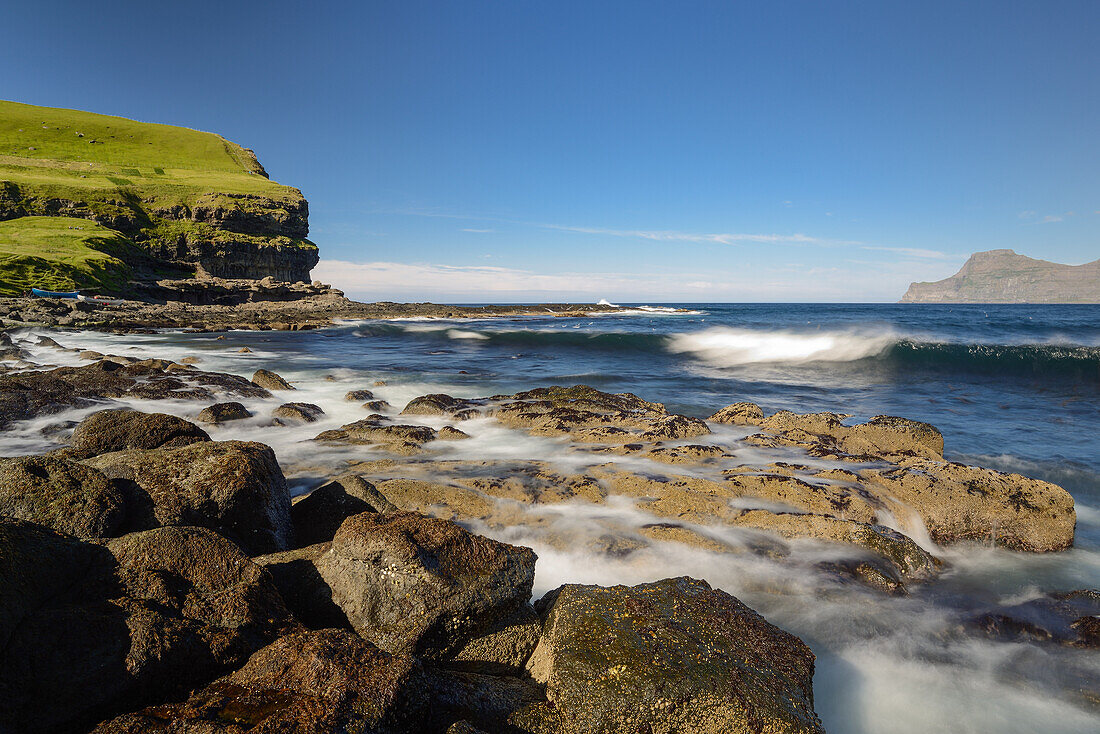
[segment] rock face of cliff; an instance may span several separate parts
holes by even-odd
[[[1076,266],[1054,263],[1021,255],[1008,248],[975,253],[955,275],[941,281],[912,283],[900,302],[906,303],[1100,303],[1100,260]]]
[[[308,240],[308,204],[300,190],[271,181],[252,151],[211,133],[77,111],[32,106],[0,101],[0,221],[29,217],[65,217],[92,220],[130,240],[149,257],[144,269],[214,277],[306,281],[318,260],[317,247]]]

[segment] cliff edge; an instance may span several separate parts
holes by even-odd
[[[280,281],[306,281],[319,258],[316,246],[308,240],[308,204],[300,190],[271,181],[252,151],[212,133],[85,112],[0,101],[0,222],[17,222],[25,217],[39,230],[50,227],[56,240],[70,230],[83,242],[63,243],[66,248],[88,249],[85,227],[72,219],[90,220],[133,245],[138,257],[122,257],[136,274],[258,279],[270,277]],[[17,259],[30,278],[93,288],[59,269],[63,263],[50,248],[35,248],[35,240],[0,236],[0,256]],[[11,290],[17,284],[0,282],[0,291]]]
[[[902,299],[901,303],[1100,303],[1100,260],[1074,266],[1030,258],[1007,248],[974,253],[955,275],[941,281],[912,283]]]

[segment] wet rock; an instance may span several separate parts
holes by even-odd
[[[364,409],[373,412],[383,411],[392,407],[386,400],[372,400],[365,402],[360,406]]]
[[[277,391],[296,389],[283,378],[276,373],[266,369],[259,369],[254,374],[251,381],[254,384],[265,389]]]
[[[177,372],[146,362],[121,365],[108,359],[79,367],[62,367],[45,371],[0,375],[0,428],[13,422],[76,407],[90,407],[110,398],[172,399],[212,400],[216,392],[242,397],[269,397],[270,393],[238,376],[192,370]]]
[[[111,479],[122,480],[128,492],[128,522],[137,529],[173,525],[194,525],[213,529],[236,543],[252,556],[286,549],[291,544],[290,499],[285,479],[272,450],[264,444],[237,441],[215,442],[209,441],[171,449],[130,450],[101,455],[85,461]]]
[[[429,658],[447,658],[530,600],[536,554],[528,548],[513,546],[471,534],[452,522],[404,512],[387,514],[362,513],[346,519],[332,541],[331,550],[317,561],[318,570],[333,592],[331,596],[360,635],[387,651],[412,653]]]
[[[255,653],[241,669],[208,685],[183,703],[160,705],[135,714],[121,716],[96,728],[94,734],[177,734],[184,731],[208,734],[238,734],[246,730],[253,732],[294,732],[298,734],[333,734],[414,731],[421,720],[425,699],[419,666],[411,656],[391,656],[351,633],[343,630],[323,630],[290,634]]]
[[[372,391],[365,389],[348,391],[345,395],[344,400],[350,402],[369,401],[373,401],[375,397]]]
[[[415,398],[407,404],[401,412],[402,415],[434,415],[451,417],[461,420],[478,415],[479,402],[457,398],[444,394],[430,394]]]
[[[1069,646],[1096,649],[1100,648],[1100,590],[1087,589],[1051,594],[1019,604],[999,607],[974,618],[967,625],[988,636],[1005,640],[1041,642],[1051,642]]]
[[[569,387],[554,386],[518,393],[511,397],[511,402],[500,403],[490,409],[491,414],[507,425],[526,428],[539,435],[569,435],[577,441],[625,444],[641,439],[653,441],[688,438],[710,433],[710,429],[700,420],[670,413],[661,404],[648,402],[630,393],[609,394],[584,385]]]
[[[871,490],[883,495],[898,515],[915,510],[923,520],[932,539],[941,544],[968,542],[988,543],[1014,550],[1041,552],[1059,551],[1072,546],[1076,517],[1072,495],[1057,485],[1019,475],[954,463],[924,459],[906,459],[893,468],[860,470],[858,474]]]
[[[318,569],[317,564],[321,557],[331,551],[331,541],[291,550],[258,556],[253,560],[268,570],[280,595],[293,615],[310,629],[341,628],[351,630],[352,626],[344,612],[333,600],[332,591]]]
[[[439,440],[462,440],[470,438],[469,434],[462,431],[451,426],[443,426],[438,432],[438,436]]]
[[[29,523],[0,518],[0,649],[4,649],[4,663],[0,668],[0,730],[30,734],[61,731],[86,731],[98,721],[140,706],[185,697],[189,690],[241,665],[251,653],[296,627],[267,574],[233,544],[209,530],[197,528],[162,528],[110,540],[104,545],[83,542]]]
[[[173,448],[211,440],[209,435],[199,427],[179,417],[162,413],[146,413],[128,409],[110,409],[91,414],[78,424],[70,439],[70,455],[81,458],[86,458],[111,452],[133,449]]]
[[[759,422],[765,429],[780,436],[788,444],[809,448],[817,447],[819,455],[830,453],[853,456],[859,459],[865,456],[885,457],[895,459],[902,457],[917,457],[942,459],[944,445],[942,434],[934,427],[926,423],[890,416],[875,416],[865,423],[847,427],[842,421],[851,416],[831,413],[797,414],[787,411],[781,411]]]
[[[217,424],[252,417],[252,413],[246,409],[244,405],[238,402],[225,402],[213,404],[202,409],[196,418],[201,422],[213,424]]]
[[[277,407],[272,414],[276,419],[286,420],[294,422],[304,422],[308,423],[315,422],[320,416],[324,415],[324,411],[318,405],[306,403],[293,402],[283,404]]]
[[[631,587],[563,586],[539,602],[546,615],[542,637],[527,666],[534,680],[546,686],[547,703],[532,704],[511,715],[510,723],[525,731],[574,731],[597,732],[647,731],[742,732],[759,731],[823,733],[823,729],[813,709],[812,679],[815,655],[796,637],[776,628],[735,598],[700,581],[684,577]]]
[[[538,687],[530,679],[523,677],[497,676],[447,669],[429,669],[425,678],[430,705],[424,730],[454,732],[514,732],[523,731],[509,725],[509,718],[513,712],[545,700]]]
[[[764,418],[764,414],[760,406],[749,402],[740,402],[728,406],[720,410],[706,419],[709,422],[739,425],[759,425]]]
[[[194,356],[188,356],[181,359],[179,363],[187,365],[197,364],[202,361],[200,357]]]
[[[343,426],[339,429],[324,431],[313,439],[317,441],[370,445],[382,445],[389,449],[399,453],[416,451],[424,443],[435,439],[438,433],[430,427],[399,424],[393,424],[382,416],[369,416],[369,417]]]
[[[346,518],[364,512],[394,512],[396,508],[374,485],[355,474],[345,474],[325,484],[293,502],[290,513],[294,528],[295,543],[299,546],[312,545],[332,540],[336,532]]]
[[[0,515],[29,521],[78,537],[108,537],[116,534],[125,519],[126,509],[124,496],[103,474],[95,469],[59,457],[32,456],[0,460]]]

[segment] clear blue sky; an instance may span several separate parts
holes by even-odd
[[[622,301],[896,300],[911,280],[946,278],[974,251],[1006,247],[1037,257],[1078,264],[1100,257],[1100,2],[565,2],[443,0],[438,2],[36,2],[6,3],[0,24],[0,98],[83,109],[214,131],[256,150],[274,179],[302,188],[311,204],[311,238],[321,246],[323,263],[316,273],[358,295],[377,298],[485,301],[601,297]]]

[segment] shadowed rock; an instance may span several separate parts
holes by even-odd
[[[419,666],[411,656],[391,656],[346,630],[323,630],[289,634],[254,654],[241,669],[208,685],[183,703],[161,705],[103,723],[95,729],[95,734],[176,734],[183,731],[210,734],[239,734],[246,731],[262,734],[284,732],[299,734],[394,733],[418,730],[426,698]]]
[[[100,720],[134,708],[187,695],[188,691],[242,664],[252,652],[296,627],[267,574],[233,544],[209,530],[198,528],[162,528],[110,540],[104,545],[83,542],[29,523],[0,518],[0,646],[5,656],[0,671],[0,730],[33,734],[60,731],[85,731]]]
[[[294,528],[295,544],[300,547],[330,541],[346,518],[364,512],[392,512],[397,508],[372,484],[353,474],[345,474],[325,484],[293,502],[290,513]]]
[[[285,479],[272,450],[264,444],[237,441],[217,442],[209,441],[171,449],[130,450],[101,455],[84,462],[113,479],[122,480],[129,491],[130,523],[137,529],[171,525],[194,525],[211,528],[237,543],[251,555],[283,550],[291,544],[290,499]]]
[[[61,458],[50,456],[32,456],[0,460],[0,515],[29,521],[78,537],[108,537],[116,534],[125,521],[126,505],[124,495],[99,470]]]
[[[1042,642],[1051,642],[1081,648],[1100,648],[1100,590],[1090,589],[1051,594],[1018,604],[996,608],[977,617],[970,621],[970,626],[991,637],[1007,640]]]

